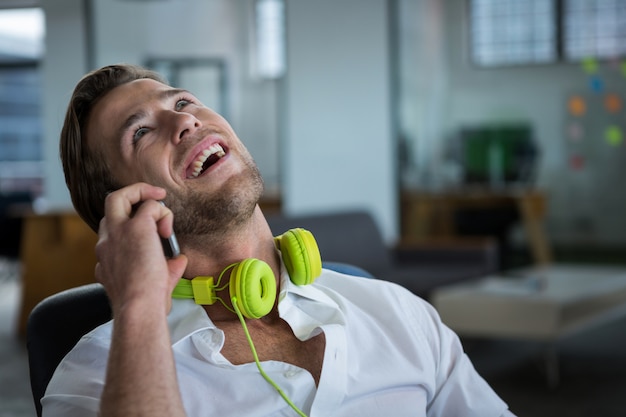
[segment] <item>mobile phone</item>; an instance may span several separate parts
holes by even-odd
[[[175,234],[172,230],[172,235],[168,238],[161,238],[161,242],[163,247],[164,253],[167,258],[174,258],[180,255],[180,248]],[[160,202],[164,207],[165,205],[161,200]]]
[[[161,238],[162,243],[165,256],[169,258],[174,258],[180,255],[180,249],[176,237],[173,232],[169,238]]]

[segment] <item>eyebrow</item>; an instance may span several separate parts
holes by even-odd
[[[117,134],[116,137],[121,138],[123,137],[124,133],[140,120],[146,117],[147,113],[143,110],[138,111],[138,112],[131,114],[117,130]],[[161,91],[158,95],[156,100],[162,101],[181,94],[190,94],[186,89],[169,89]]]

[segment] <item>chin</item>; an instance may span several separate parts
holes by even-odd
[[[230,179],[218,190],[209,194],[201,191],[192,191],[184,197],[174,199],[169,207],[174,213],[174,229],[179,237],[187,235],[189,236],[209,234],[214,235],[222,235],[249,222],[253,215],[264,189],[263,182],[260,175],[242,175]]]

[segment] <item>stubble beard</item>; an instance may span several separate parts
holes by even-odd
[[[201,190],[190,190],[184,195],[169,195],[167,201],[169,207],[175,213],[174,222],[174,231],[180,240],[193,244],[192,242],[205,243],[207,237],[218,240],[234,230],[240,228],[249,222],[264,189],[264,185],[261,175],[255,162],[250,158],[246,163],[246,169],[240,174],[227,180],[216,193],[206,193]]]

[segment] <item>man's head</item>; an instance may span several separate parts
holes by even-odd
[[[88,121],[93,108],[99,100],[116,87],[138,79],[152,79],[164,83],[164,79],[154,72],[137,66],[127,65],[111,65],[87,74],[79,82],[75,88],[68,106],[60,138],[60,153],[66,181],[74,205],[81,218],[96,232],[100,221],[104,214],[104,200],[108,192],[121,187],[112,180],[107,160],[88,146],[86,137]]]
[[[232,226],[243,223],[251,214],[262,192],[263,184],[256,164],[227,121],[203,104],[188,91],[173,88],[163,82],[157,74],[135,66],[118,65],[103,68],[89,74],[79,82],[71,99],[61,137],[61,154],[67,182],[75,207],[83,219],[96,231],[104,212],[104,200],[107,193],[136,182],[145,182],[167,189],[166,202],[175,214],[175,228],[179,238],[211,233],[222,233]]]

